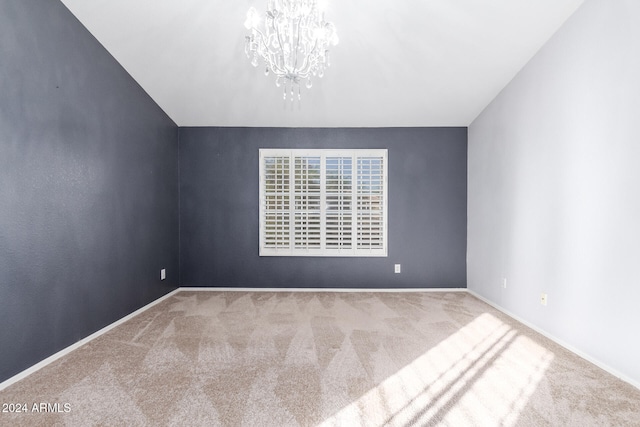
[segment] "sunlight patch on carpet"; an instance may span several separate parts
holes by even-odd
[[[324,421],[320,426],[353,425],[388,425],[405,426],[437,423],[444,426],[494,424],[498,419],[500,425],[513,426],[555,355],[518,332],[489,313],[484,313],[366,393]]]

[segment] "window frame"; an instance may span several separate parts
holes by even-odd
[[[388,149],[284,149],[260,148],[259,153],[259,256],[355,257],[388,257]],[[296,159],[319,159],[320,192],[305,192],[296,188]],[[327,191],[327,158],[334,160],[341,158],[347,166],[343,168],[351,173],[342,175],[342,168],[332,169],[332,178],[339,177],[338,181],[348,183],[344,187],[351,187],[350,191]],[[288,157],[288,171],[283,167],[275,170],[282,172],[276,186],[274,180],[269,181],[273,191],[267,191],[266,158],[282,159],[282,166]],[[300,232],[296,227],[296,214],[301,218],[307,218],[311,215],[319,215],[319,224],[313,223],[314,236],[310,239],[307,234],[296,241],[296,231]],[[329,209],[327,195],[332,195],[332,206],[350,206],[350,209],[336,209],[333,218],[347,219],[342,223],[331,222],[333,234],[328,248],[327,223]],[[319,193],[319,209],[296,210],[296,203],[305,205]],[[315,245],[317,225],[319,225],[319,247],[295,247],[298,241],[312,241],[309,245]],[[369,184],[359,186],[359,170],[363,176],[365,170],[371,171]],[[268,226],[266,219],[267,213],[281,221],[277,237],[273,221]],[[359,159],[363,164],[366,159],[375,164],[367,169],[358,166]],[[335,234],[335,227],[351,229],[345,233]],[[310,233],[308,223],[304,222],[305,233]],[[334,247],[347,244],[343,240],[351,243],[350,247]],[[375,197],[383,200],[371,202]],[[274,242],[285,243],[279,247]],[[267,228],[271,235],[266,238]],[[348,162],[343,159],[351,159],[350,166]],[[308,171],[303,166],[300,170]],[[377,215],[370,213],[377,210]],[[269,205],[267,210],[267,196]]]

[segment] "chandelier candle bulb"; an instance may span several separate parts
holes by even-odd
[[[322,77],[326,68],[330,66],[329,55],[329,47],[339,44],[334,24],[325,21],[324,14],[316,0],[267,0],[267,12],[261,17],[254,7],[249,8],[244,26],[251,31],[251,35],[245,37],[245,53],[255,68],[261,59],[265,66],[265,75],[272,73],[276,76],[276,86],[285,85],[284,97],[287,97],[287,85],[289,85],[291,100],[297,88],[299,100],[301,97],[300,84],[305,79],[307,89],[312,87],[310,79],[311,75]]]

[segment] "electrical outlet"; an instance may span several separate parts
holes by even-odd
[[[161,271],[160,276],[161,280],[165,280],[166,278],[166,269],[161,269]]]
[[[394,267],[394,273],[398,274],[401,273],[401,264],[395,264]]]
[[[546,306],[547,304],[547,294],[542,292],[540,300],[541,304],[541,305]]]
[[[502,283],[502,288],[505,289],[507,288],[507,278],[503,278]]]

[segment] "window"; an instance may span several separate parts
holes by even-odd
[[[260,149],[260,256],[387,256],[387,150],[308,150]]]

